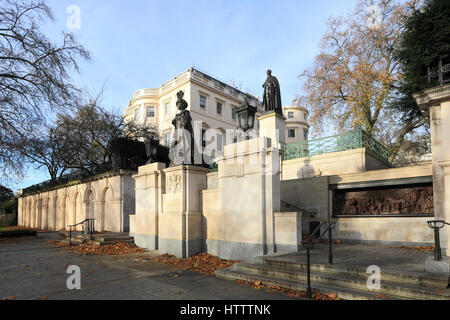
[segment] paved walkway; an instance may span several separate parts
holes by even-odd
[[[287,296],[277,293],[272,293],[239,285],[233,282],[219,279],[192,271],[179,271],[172,267],[138,258],[141,254],[130,255],[125,257],[111,256],[84,256],[69,253],[63,249],[50,246],[47,241],[59,238],[58,234],[40,234],[37,240],[23,242],[0,244],[0,299],[13,296],[17,299],[101,299],[140,299],[195,300],[216,299],[239,300],[289,300]],[[78,265],[81,269],[81,290],[67,290],[66,282],[70,274],[66,274],[67,267],[71,265]]]

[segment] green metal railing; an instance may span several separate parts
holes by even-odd
[[[388,163],[389,159],[388,149],[371,137],[362,129],[358,129],[343,134],[312,140],[304,141],[299,143],[287,144],[284,149],[284,160],[289,160],[336,152],[362,148],[367,148],[379,156]]]

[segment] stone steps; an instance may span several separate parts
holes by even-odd
[[[306,282],[297,281],[275,277],[265,276],[247,273],[240,271],[231,270],[232,268],[217,270],[215,273],[217,278],[234,281],[238,280],[242,280],[250,282],[260,281],[264,284],[270,286],[278,286],[285,289],[291,289],[299,291],[307,291],[307,286]],[[340,299],[347,300],[383,300],[387,299],[392,300],[398,300],[397,297],[386,296],[386,298],[377,297],[377,293],[369,293],[350,289],[345,287],[339,288],[322,284],[315,283],[311,285],[313,293],[317,289],[323,294],[335,293]]]
[[[409,274],[381,273],[381,290],[371,290],[367,288],[367,280],[369,276],[365,270],[351,269],[342,269],[327,265],[311,264],[311,285],[314,290],[319,290],[324,293],[336,293],[341,299],[377,299],[377,295],[381,294],[389,299],[405,299],[436,300],[441,299],[450,300],[450,289],[447,289],[448,283],[448,276],[434,276],[428,277]],[[267,259],[252,263],[239,263],[230,268],[216,271],[216,277],[232,280],[260,281],[266,284],[278,286],[289,289],[306,290],[307,277],[306,264]]]
[[[130,244],[135,244],[134,238],[127,233],[98,233],[92,235],[92,241],[91,239],[91,235],[87,234],[78,234],[72,237],[72,243],[78,244],[82,244],[87,243],[91,241],[95,244],[100,246],[105,245],[112,244],[119,241]],[[66,237],[65,242],[69,243],[69,239]]]
[[[113,244],[118,241],[132,245],[134,245],[135,244],[134,239],[131,239],[127,240],[110,240],[106,241],[94,240],[93,243],[100,246]]]
[[[381,276],[382,281],[390,281],[403,283],[444,289],[448,287],[449,283],[449,276],[436,274],[426,274],[426,275],[408,272],[396,273],[383,270],[382,269]],[[311,264],[311,272],[334,273],[360,276],[367,278],[368,274],[366,269],[351,268],[343,266],[337,266],[325,264]],[[302,271],[306,272],[308,266],[304,263],[295,262],[277,259],[263,258],[262,260],[266,266],[270,266],[296,270]]]

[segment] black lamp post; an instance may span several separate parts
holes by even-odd
[[[246,131],[254,128],[256,111],[257,111],[257,108],[252,106],[248,103],[248,100],[246,100],[244,105],[236,111],[237,118],[238,120],[238,124],[239,128],[245,132]]]

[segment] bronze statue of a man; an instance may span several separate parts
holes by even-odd
[[[263,86],[264,90],[262,108],[267,112],[271,112],[275,111],[277,114],[283,115],[281,100],[280,86],[278,81],[276,77],[272,76],[272,71],[267,69],[267,78]]]
[[[192,119],[190,113],[187,109],[188,103],[183,99],[184,95],[184,91],[180,91],[176,94],[178,99],[176,103],[179,113],[175,117],[172,122],[175,128],[173,135],[169,153],[169,157],[172,165],[189,164],[194,164],[194,136],[192,124]]]

